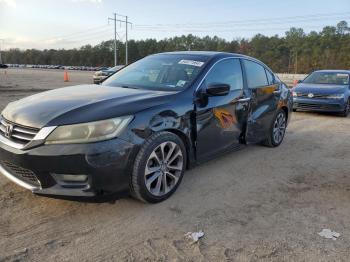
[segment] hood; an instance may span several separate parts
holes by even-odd
[[[317,84],[299,83],[293,90],[294,92],[307,93],[311,93],[329,95],[333,94],[344,93],[348,87],[349,86],[335,85]]]
[[[39,128],[46,126],[53,126],[89,122],[112,118],[120,116],[131,115],[138,111],[168,102],[175,93],[171,92],[157,91],[116,87],[112,87],[97,85],[81,85],[69,87],[61,88],[37,94],[11,103],[6,107],[2,113],[3,117],[12,122],[25,126]]]

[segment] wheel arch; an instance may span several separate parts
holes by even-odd
[[[287,119],[286,119],[288,123],[289,117],[289,111],[287,106],[282,106],[281,109],[285,112],[286,116]]]
[[[189,137],[183,132],[181,130],[175,129],[165,129],[161,131],[166,131],[174,134],[180,138],[184,144],[185,145],[186,153],[186,169],[189,169],[191,165],[192,161],[192,158],[190,157],[192,153],[192,144]]]

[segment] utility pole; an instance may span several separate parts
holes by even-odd
[[[4,42],[4,39],[0,39],[0,64],[2,64],[2,55],[1,57],[2,53],[1,55],[2,50],[1,49],[1,44],[3,40]]]
[[[296,55],[295,68],[295,74],[297,74],[298,70],[298,50],[296,50]]]
[[[110,20],[114,21],[115,27],[115,58],[116,56],[117,49],[116,44],[116,34],[117,36],[116,29],[116,23],[117,21],[121,23],[125,23],[126,29],[125,27],[126,33],[125,50],[125,65],[129,64],[128,63],[128,25],[132,25],[132,23],[128,21],[128,16],[125,16],[120,14],[114,13],[114,18],[108,18],[108,20]],[[125,19],[123,20],[117,19],[117,16],[123,17]],[[115,64],[116,62],[116,57],[115,59]]]
[[[117,43],[116,36],[117,38],[116,25],[117,20],[116,18],[117,14],[115,12],[114,14],[114,18],[108,18],[108,23],[110,20],[114,21],[114,64],[116,67],[118,63],[117,58]]]
[[[126,37],[125,50],[125,65],[128,65],[128,16],[125,16],[126,33]]]

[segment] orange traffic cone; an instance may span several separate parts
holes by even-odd
[[[69,78],[67,70],[64,70],[64,82],[69,82]]]

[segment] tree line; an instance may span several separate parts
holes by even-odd
[[[131,40],[128,42],[129,52],[129,61],[133,62],[150,54],[164,52],[186,50],[207,50],[240,53],[254,57],[264,62],[273,70],[277,72],[300,73],[308,73],[311,71],[319,69],[350,69],[350,29],[346,21],[341,21],[335,26],[325,26],[321,32],[313,31],[306,34],[302,28],[292,28],[286,32],[284,36],[265,36],[259,33],[250,39],[235,39],[230,41],[214,36],[197,37],[191,34],[182,36],[163,39],[158,41],[154,39],[138,40],[139,41]],[[47,49],[43,50],[29,49],[25,50],[15,49],[9,49],[3,53],[3,59],[5,63],[12,64],[35,64],[81,66],[112,66],[114,62],[113,40],[108,40],[94,46],[88,45],[73,49]],[[118,40],[118,64],[124,64],[125,60],[125,44]]]

